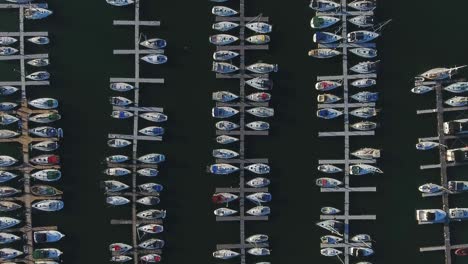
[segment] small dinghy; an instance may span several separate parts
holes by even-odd
[[[371,248],[363,247],[350,247],[349,252],[350,255],[356,257],[366,257],[370,256],[374,254],[374,252]]]
[[[249,123],[245,126],[253,130],[260,131],[268,130],[270,127],[269,123],[262,121],[256,121],[252,122]]]
[[[262,22],[253,22],[245,24],[245,27],[257,33],[261,33],[264,34],[272,32],[272,25]]]
[[[350,68],[350,70],[357,73],[366,74],[372,73],[376,72],[379,62],[380,61],[370,62],[372,61],[368,61],[366,62],[361,62],[357,64]]]
[[[325,215],[335,215],[341,212],[339,209],[332,207],[322,207],[321,209],[321,213]]]
[[[331,174],[336,173],[338,173],[344,171],[340,168],[336,166],[328,164],[323,164],[325,165],[320,165],[317,167],[318,171],[325,173]]]
[[[212,109],[212,117],[217,118],[228,118],[233,116],[239,113],[239,111],[231,107],[215,107],[213,108]]]
[[[313,41],[316,43],[323,44],[327,44],[336,42],[342,39],[342,37],[338,35],[328,32],[316,32],[313,36]]]
[[[213,62],[212,67],[212,71],[217,72],[215,73],[226,74],[231,73],[239,70],[240,69],[236,66],[229,63],[221,62]]]
[[[322,59],[335,57],[336,56],[341,55],[341,52],[338,51],[333,49],[325,48],[321,48],[317,49],[310,50],[307,55],[309,56]]]
[[[273,85],[273,82],[267,78],[259,77],[255,77],[257,78],[251,79],[246,81],[246,84],[256,89],[261,90],[268,90],[272,89]]]
[[[216,142],[220,144],[228,144],[233,143],[239,141],[239,139],[237,138],[225,135],[221,135],[217,137],[216,138]]]
[[[7,171],[0,170],[0,183],[3,183],[11,180],[17,177],[18,177],[18,175]]]
[[[19,135],[19,133],[9,130],[0,130],[0,139],[5,139],[14,137]]]
[[[57,108],[59,103],[58,102],[56,99],[50,98],[39,98],[28,102],[29,105],[34,107],[40,109],[48,110]]]
[[[219,159],[230,159],[238,156],[240,154],[236,152],[228,149],[214,149],[212,153],[212,156]]]
[[[468,82],[457,82],[445,87],[444,86],[444,90],[454,93],[463,93],[468,91]]]
[[[350,49],[349,51],[358,56],[365,58],[375,58],[377,55],[377,51],[376,49],[368,48],[353,48],[355,49]]]
[[[362,15],[360,16],[356,16],[349,19],[348,21],[356,26],[364,28],[371,27],[374,25],[374,20],[373,16]]]
[[[335,103],[341,100],[342,100],[342,98],[332,94],[321,94],[317,96],[317,102],[320,103],[330,104]]]
[[[232,43],[238,40],[240,38],[231,35],[225,34],[215,34],[217,35],[210,36],[209,39],[210,43],[214,44],[215,45],[227,45]]]
[[[135,88],[134,86],[127,83],[111,83],[110,85],[110,89],[116,91],[120,92],[124,92],[132,90]]]
[[[220,249],[222,250],[218,250],[212,253],[214,258],[226,260],[229,259],[236,257],[238,257],[240,254],[234,251],[226,249]]]
[[[431,183],[427,183],[418,187],[418,190],[423,193],[433,194],[435,193],[439,193],[445,190],[444,189],[442,186],[435,184]]]
[[[164,210],[149,209],[138,213],[137,216],[138,217],[142,219],[152,220],[159,219],[164,219],[166,216],[166,211]]]
[[[0,230],[2,230],[10,228],[19,224],[21,221],[17,219],[8,217],[0,217]]]
[[[33,38],[29,38],[28,41],[35,44],[40,45],[45,45],[50,43],[50,39],[47,37],[31,37]]]
[[[340,7],[340,4],[330,0],[311,0],[309,7],[317,11],[321,12],[325,12],[330,11],[336,9]]]
[[[325,235],[320,238],[321,243],[326,244],[337,244],[343,241],[343,239],[339,237],[331,235]]]
[[[18,105],[17,103],[7,102],[1,102],[0,105],[0,111],[8,111],[13,109],[17,107]]]
[[[57,121],[61,119],[61,115],[56,112],[46,112],[48,113],[44,113],[32,116],[29,117],[29,121],[43,124],[50,123]]]
[[[369,118],[373,117],[377,115],[377,112],[375,108],[367,107],[362,107],[364,108],[359,108],[354,110],[350,112],[351,115],[362,118]]]
[[[108,196],[106,199],[106,203],[111,205],[116,206],[124,205],[130,203],[130,200],[124,197],[120,196]]]
[[[343,112],[335,109],[329,108],[324,108],[326,109],[321,109],[317,110],[317,114],[316,112],[317,117],[324,119],[332,119],[340,116],[344,113]]]
[[[378,99],[378,93],[376,92],[363,91],[355,94],[351,96],[351,98],[359,102],[363,103],[372,102],[376,102]]]
[[[274,110],[273,108],[265,107],[256,107],[254,108],[248,109],[246,112],[254,116],[260,117],[263,118],[270,117],[274,116]]]
[[[129,188],[129,186],[121,182],[112,180],[107,180],[109,181],[104,181],[104,187],[106,192],[118,192]]]
[[[217,30],[223,32],[225,32],[235,28],[239,26],[239,24],[231,22],[226,21],[222,21],[222,22],[215,23],[212,25],[212,29]]]
[[[8,197],[21,193],[21,191],[12,187],[6,186],[0,186],[0,198]]]
[[[258,34],[260,35],[254,35],[247,38],[246,41],[252,44],[259,45],[266,44],[270,42],[271,40],[270,36],[262,34]]]
[[[219,61],[223,61],[230,60],[239,56],[239,53],[233,51],[229,51],[221,50],[222,51],[217,51],[213,53],[213,59]]]
[[[128,111],[112,111],[111,116],[112,118],[119,119],[125,119],[129,118],[133,116],[133,113],[132,113]]]
[[[62,208],[63,210],[64,205],[63,201],[57,200],[43,200],[32,204],[32,208],[38,209],[38,210],[47,212],[51,212],[60,211]]]
[[[445,104],[456,107],[464,106],[468,104],[468,97],[456,96],[445,101]]]
[[[354,81],[350,84],[353,86],[359,88],[365,88],[376,85],[376,80],[374,79],[360,79],[355,81]]]
[[[353,175],[362,175],[373,174],[377,173],[382,174],[383,172],[383,171],[376,167],[371,165],[365,164],[355,164],[357,165],[353,165],[349,166],[350,174]]]
[[[270,250],[266,248],[260,248],[254,247],[256,248],[252,248],[247,251],[250,254],[254,256],[265,256],[270,255]]]
[[[59,156],[51,154],[47,154],[45,155],[41,155],[30,159],[30,162],[37,165],[43,165],[45,166],[50,165],[54,165],[59,164],[60,160]]]
[[[146,225],[140,226],[139,225],[138,230],[143,232],[146,233],[152,234],[156,234],[160,233],[164,231],[164,229],[162,225],[154,224],[148,224]]]
[[[28,64],[35,67],[44,67],[49,65],[50,64],[49,59],[32,59],[34,60],[30,60],[26,63]]]
[[[158,164],[165,161],[166,158],[165,155],[156,153],[151,153],[142,156],[138,158],[138,161],[148,164]]]
[[[48,197],[57,195],[61,195],[63,192],[59,190],[54,187],[46,185],[35,185],[31,187],[31,191],[34,195],[39,196],[46,196]]]
[[[106,157],[106,161],[110,163],[121,163],[125,162],[129,160],[129,157],[124,155],[114,155]]]
[[[151,126],[139,130],[139,133],[149,136],[160,136],[164,134],[164,128],[155,126]]]
[[[1,156],[0,157],[0,167],[8,167],[13,165],[19,161],[10,156],[3,155]]]
[[[142,192],[155,193],[159,193],[163,191],[163,186],[160,184],[149,182],[151,183],[147,183],[139,185],[138,187]]]
[[[17,117],[4,113],[0,113],[0,125],[8,125],[17,122],[19,119]]]
[[[261,177],[257,177],[247,182],[246,184],[251,187],[256,188],[262,188],[268,186],[270,184],[270,180]]]
[[[215,92],[212,94],[212,98],[214,101],[223,102],[229,102],[238,99],[238,97],[237,95],[230,92],[224,91],[217,91],[219,92]]]
[[[120,168],[117,167],[113,168],[109,168],[104,171],[104,173],[110,176],[116,176],[118,177],[127,175],[131,173],[131,171],[125,168]]]
[[[230,8],[223,6],[214,6],[212,9],[212,14],[217,15],[215,16],[220,16],[224,17],[231,16],[238,14],[238,12]]]
[[[246,98],[251,101],[256,102],[268,102],[271,98],[271,94],[263,92],[259,92],[257,93],[253,93],[247,96]]]
[[[107,144],[109,147],[116,148],[122,148],[131,145],[132,143],[131,141],[123,139],[110,139],[112,140],[108,140]]]
[[[163,240],[157,239],[152,238],[142,242],[138,245],[141,248],[149,250],[154,250],[161,249],[164,247],[165,243]]]
[[[15,87],[11,86],[0,86],[0,94],[1,96],[5,96],[10,95],[18,91],[19,89]]]
[[[9,260],[14,259],[19,257],[20,256],[24,253],[15,249],[9,248],[1,248],[0,251],[0,260],[3,263],[8,263],[2,261]]]
[[[157,65],[166,63],[168,61],[168,57],[166,55],[160,54],[148,54],[140,59],[146,62],[151,64],[155,64]]]
[[[271,211],[270,207],[266,206],[256,206],[256,207],[249,209],[246,213],[253,216],[266,216],[270,214],[271,212]]]
[[[151,49],[162,49],[166,47],[167,45],[167,44],[166,40],[158,38],[152,38],[154,39],[149,39],[144,41],[139,44],[142,46]]]
[[[109,101],[112,105],[119,106],[127,106],[133,103],[134,102],[124,97],[116,96],[118,97],[111,97],[110,96]]]
[[[44,169],[46,170],[41,170],[30,175],[34,178],[38,180],[49,182],[51,182],[58,181],[61,177],[61,173],[59,170],[53,169]]]
[[[376,8],[376,4],[375,1],[369,0],[357,0],[348,4],[348,6],[357,10],[362,11],[371,11],[375,9]]]
[[[229,164],[219,163],[221,164],[214,164],[209,167],[209,172],[219,175],[225,175],[233,173],[239,170],[239,168]]]
[[[362,131],[366,131],[373,130],[377,128],[377,123],[368,121],[361,121],[363,122],[358,122],[351,125],[352,128],[358,130]]]
[[[335,188],[341,186],[343,183],[341,181],[331,178],[319,178],[316,180],[316,184],[318,187],[327,188]]]
[[[316,29],[321,29],[329,27],[335,24],[340,21],[340,19],[336,17],[330,16],[316,16],[311,19],[310,24],[311,28]]]
[[[131,246],[123,243],[114,243],[109,245],[109,251],[116,254],[122,254],[127,252],[131,250],[132,248]]]
[[[419,150],[429,150],[440,146],[440,143],[436,142],[428,141],[422,141],[416,144],[416,149]]]
[[[246,239],[246,242],[249,243],[253,244],[262,243],[268,242],[269,238],[268,235],[260,234],[256,234],[251,236]]]
[[[150,177],[156,177],[159,173],[160,172],[156,169],[152,168],[142,168],[144,169],[140,169],[136,172],[141,176]]]
[[[315,84],[315,89],[319,91],[329,91],[337,88],[341,86],[342,86],[342,84],[341,82],[329,81],[320,81]]]
[[[232,209],[226,208],[219,208],[215,210],[214,211],[214,215],[219,217],[223,217],[233,215],[237,213],[237,211]]]
[[[140,256],[140,260],[143,262],[150,263],[157,263],[161,261],[161,256],[157,254],[148,254],[141,257]]]
[[[137,203],[148,206],[152,206],[156,205],[160,203],[160,198],[159,198],[155,196],[146,196],[141,198],[136,201]]]
[[[270,193],[260,192],[258,193],[254,193],[247,196],[245,197],[249,200],[256,204],[268,203],[269,202],[272,200],[272,196]]]
[[[217,193],[212,195],[212,202],[216,204],[226,204],[235,200],[238,199],[238,196],[230,193]]]
[[[58,231],[52,230],[49,230],[45,231],[35,231],[33,235],[34,237],[34,241],[37,243],[49,243],[56,242],[62,239],[65,235]]]
[[[321,255],[329,257],[333,257],[343,254],[343,252],[337,249],[333,248],[325,248],[320,250]]]
[[[18,52],[18,50],[14,48],[10,47],[0,47],[0,56],[7,56],[12,55]]]
[[[278,71],[278,65],[276,64],[260,63],[256,63],[246,67],[246,69],[252,72],[260,74],[265,74]]]
[[[130,5],[134,3],[134,1],[132,0],[106,0],[107,3],[111,5],[120,7]]]
[[[358,150],[351,153],[353,156],[363,159],[373,159],[380,158],[380,151],[379,149],[369,148],[362,148]]]
[[[156,112],[149,112],[141,114],[139,116],[144,119],[149,121],[158,123],[160,122],[164,122],[168,120],[168,116],[162,113]]]
[[[13,234],[9,233],[0,232],[0,244],[3,244],[1,245],[12,243],[20,240],[21,238]],[[3,257],[1,256],[0,256],[1,259]]]
[[[48,80],[50,78],[50,74],[48,72],[44,71],[37,71],[39,72],[35,72],[26,76],[26,78],[35,81],[41,81]]]
[[[236,124],[228,121],[220,121],[216,123],[215,126],[218,130],[229,131],[234,130],[240,127]]]
[[[17,42],[17,39],[12,37],[7,37],[3,36],[5,37],[0,37],[0,45],[3,46],[8,46],[13,44]]]

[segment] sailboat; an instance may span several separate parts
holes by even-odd
[[[24,10],[24,15],[26,19],[36,20],[43,19],[49,16],[53,13],[52,11],[44,8],[32,7],[31,7]]]

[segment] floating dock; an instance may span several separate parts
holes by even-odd
[[[139,190],[137,183],[138,170],[144,168],[152,168],[157,169],[159,165],[153,164],[138,163],[138,141],[144,141],[148,142],[155,141],[162,141],[162,136],[146,136],[139,134],[139,115],[146,112],[156,112],[163,113],[164,109],[160,107],[148,107],[140,106],[140,90],[142,85],[147,84],[164,84],[164,79],[160,78],[142,78],[140,75],[140,64],[141,60],[140,55],[157,54],[162,54],[165,50],[140,49],[140,45],[142,33],[139,27],[158,27],[161,23],[158,21],[146,21],[140,20],[140,0],[135,0],[134,4],[135,16],[134,20],[113,20],[113,26],[134,26],[134,45],[133,49],[117,49],[112,52],[116,55],[129,55],[134,56],[134,67],[135,69],[133,77],[114,77],[110,78],[110,83],[127,83],[134,86],[133,93],[133,106],[123,107],[117,106],[113,106],[112,111],[127,111],[133,114],[132,134],[118,134],[112,133],[108,134],[108,139],[123,139],[131,141],[132,153],[130,157],[130,163],[107,163],[108,168],[117,167],[126,168],[131,171],[131,180],[130,189],[119,192],[107,192],[106,196],[123,196],[130,200],[131,210],[131,219],[113,219],[109,222],[113,225],[127,225],[131,226],[132,232],[132,238],[131,242],[132,250],[124,254],[132,257],[132,261],[136,264],[140,263],[140,257],[147,254],[162,254],[162,250],[151,250],[141,249],[138,245],[141,238],[137,226],[149,224],[161,224],[164,222],[160,219],[150,220],[139,219],[137,216],[137,199],[149,196],[157,196],[160,194],[150,193]],[[149,207],[144,209],[154,209]]]
[[[33,233],[37,231],[57,230],[57,226],[51,226],[33,227],[32,204],[37,201],[49,199],[61,199],[61,195],[53,196],[36,196],[31,193],[31,172],[36,170],[49,169],[60,169],[60,166],[41,166],[30,163],[30,145],[44,141],[58,141],[60,138],[47,138],[31,137],[29,133],[30,126],[29,121],[29,116],[52,111],[50,110],[37,110],[29,108],[27,96],[27,86],[48,86],[50,81],[34,81],[26,80],[26,60],[35,59],[47,59],[49,54],[26,54],[25,47],[25,37],[48,36],[48,32],[25,32],[24,19],[25,8],[36,7],[48,8],[47,4],[43,3],[41,4],[30,4],[26,5],[10,4],[0,4],[0,9],[11,9],[18,10],[19,28],[18,32],[0,32],[0,37],[8,36],[17,38],[19,46],[19,55],[1,56],[0,61],[19,61],[20,65],[20,70],[18,74],[20,77],[20,81],[0,81],[0,86],[6,85],[19,86],[21,94],[19,107],[10,111],[1,111],[0,113],[10,114],[19,118],[18,125],[18,129],[19,137],[4,139],[0,139],[0,143],[15,143],[21,145],[22,160],[23,164],[7,167],[0,167],[0,170],[11,171],[18,171],[22,173],[24,182],[21,196],[16,196],[0,198],[0,201],[9,201],[22,203],[22,207],[18,210],[24,210],[25,223],[20,223],[21,227],[16,227],[2,230],[2,232],[23,233],[24,244],[23,249],[24,254],[18,258],[8,261],[15,262],[34,263],[33,255],[34,249]],[[8,182],[1,184],[8,185]]]

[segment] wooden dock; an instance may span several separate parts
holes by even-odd
[[[127,225],[131,226],[132,232],[132,240],[131,244],[133,248],[128,254],[132,257],[133,263],[138,264],[141,256],[148,254],[162,254],[162,250],[146,250],[140,249],[138,245],[140,237],[137,229],[139,225],[146,224],[161,224],[164,222],[160,219],[154,220],[142,220],[137,217],[137,200],[142,197],[147,196],[157,196],[160,194],[142,192],[138,189],[137,182],[137,170],[144,168],[157,168],[157,164],[143,164],[138,162],[138,141],[163,141],[161,136],[152,137],[139,134],[139,114],[146,112],[157,112],[162,113],[164,110],[160,107],[148,107],[140,106],[140,93],[141,85],[148,84],[164,84],[164,79],[160,78],[144,78],[140,77],[140,55],[157,54],[163,54],[164,50],[140,49],[141,35],[140,26],[155,27],[160,26],[160,21],[144,21],[140,20],[140,0],[135,0],[134,5],[134,20],[113,20],[113,26],[134,26],[134,45],[133,49],[117,49],[112,52],[116,55],[129,55],[134,56],[134,65],[135,69],[133,77],[115,77],[110,78],[110,83],[122,82],[134,85],[134,91],[133,106],[129,107],[121,107],[113,106],[113,111],[128,111],[133,113],[133,125],[131,134],[117,134],[109,133],[108,139],[126,139],[132,142],[132,148],[131,163],[121,164],[108,164],[109,167],[123,167],[131,170],[131,182],[129,191],[114,193],[105,193],[109,196],[116,195],[127,197],[131,202],[131,219],[113,219],[109,222],[113,225]]]
[[[43,138],[33,137],[29,135],[29,117],[33,115],[52,111],[46,110],[36,110],[29,108],[27,97],[27,87],[32,86],[42,86],[49,85],[49,81],[27,81],[25,77],[27,75],[26,66],[26,60],[41,58],[45,59],[48,58],[48,54],[26,54],[25,47],[25,37],[42,36],[48,36],[48,32],[25,32],[25,28],[24,13],[25,9],[31,6],[37,6],[47,8],[47,4],[17,5],[19,4],[0,4],[0,9],[13,9],[18,11],[19,28],[17,32],[0,32],[0,36],[9,36],[17,38],[19,46],[19,54],[10,56],[4,56],[0,58],[0,61],[7,61],[16,60],[20,62],[19,81],[1,81],[0,85],[10,85],[19,87],[21,92],[20,104],[18,108],[10,111],[2,112],[18,117],[19,119],[17,132],[21,134],[17,138],[1,139],[0,143],[13,143],[21,145],[22,160],[22,164],[8,167],[0,167],[0,170],[10,170],[21,171],[23,178],[23,188],[21,196],[17,196],[1,198],[0,201],[10,201],[22,203],[24,212],[24,223],[21,223],[22,227],[16,227],[9,229],[2,230],[2,232],[19,232],[23,233],[24,241],[23,250],[24,254],[19,258],[10,261],[15,262],[33,263],[34,261],[32,254],[34,251],[33,233],[37,231],[53,230],[57,230],[56,226],[33,227],[32,204],[37,201],[48,199],[61,199],[60,195],[51,197],[36,196],[31,193],[31,172],[36,170],[47,169],[60,169],[60,166],[41,166],[30,163],[30,145],[34,143],[38,143],[42,141],[58,141],[60,138]]]
[[[218,244],[216,249],[233,249],[240,253],[241,264],[246,264],[246,251],[253,246],[246,242],[246,221],[266,221],[270,218],[267,216],[252,216],[246,215],[246,195],[257,192],[268,192],[268,188],[246,188],[245,172],[244,168],[250,164],[257,163],[268,164],[268,159],[253,159],[245,157],[245,136],[267,136],[269,131],[258,131],[246,130],[245,115],[248,108],[261,106],[268,107],[269,103],[261,103],[249,102],[246,98],[246,80],[257,77],[269,77],[269,75],[257,74],[250,73],[246,71],[246,51],[253,50],[268,50],[270,45],[253,45],[246,42],[246,24],[253,21],[258,22],[268,22],[270,18],[261,16],[253,17],[247,17],[245,14],[245,0],[240,0],[239,5],[238,16],[232,17],[222,17],[216,16],[215,21],[220,22],[225,21],[234,22],[239,24],[239,43],[236,45],[216,46],[216,51],[229,50],[239,52],[239,70],[237,73],[225,74],[216,74],[216,79],[239,79],[239,99],[237,102],[221,103],[216,103],[216,107],[232,107],[239,110],[239,129],[231,131],[225,131],[217,130],[215,135],[225,135],[234,136],[239,138],[239,157],[235,159],[223,160],[217,158],[216,163],[226,163],[233,164],[240,168],[239,175],[239,187],[235,188],[216,188],[216,193],[222,192],[235,193],[239,196],[239,211],[237,216],[223,217],[216,217],[216,221],[220,222],[231,221],[238,221],[240,225],[239,232],[239,243],[229,244]],[[267,248],[269,244],[265,243],[257,246]]]
[[[335,12],[326,13],[317,12],[317,15],[337,16],[341,18],[341,32],[342,42],[330,44],[318,44],[318,48],[324,48],[339,49],[342,54],[342,75],[324,76],[318,76],[316,81],[337,81],[342,83],[342,87],[337,89],[343,89],[342,102],[335,104],[318,104],[318,109],[330,108],[334,109],[338,109],[343,112],[343,131],[331,131],[319,132],[318,136],[322,138],[337,137],[343,137],[344,141],[344,152],[343,159],[337,159],[319,160],[318,164],[331,164],[343,166],[343,180],[344,186],[337,188],[321,188],[321,192],[338,192],[344,194],[344,200],[342,213],[338,215],[321,215],[320,220],[338,220],[344,222],[343,243],[334,245],[324,244],[320,245],[321,249],[331,247],[338,248],[343,251],[342,259],[344,264],[350,264],[349,251],[350,247],[356,246],[370,246],[359,243],[356,245],[350,242],[350,221],[372,221],[376,220],[376,215],[353,215],[350,211],[350,192],[376,192],[376,187],[352,187],[350,181],[350,173],[349,166],[355,164],[372,164],[376,163],[376,159],[367,160],[357,159],[350,157],[350,141],[351,137],[360,136],[371,136],[375,135],[375,131],[352,131],[350,128],[350,116],[349,112],[354,108],[369,107],[375,107],[375,103],[360,103],[350,102],[350,87],[349,82],[354,80],[367,78],[372,79],[377,78],[377,74],[373,73],[369,74],[349,74],[348,49],[360,47],[375,48],[377,44],[373,43],[354,44],[346,42],[348,31],[348,18],[353,15],[357,16],[360,15],[375,16],[373,11],[366,12],[352,11],[348,11],[347,0],[341,0],[341,8]]]

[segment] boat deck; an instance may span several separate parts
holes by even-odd
[[[18,55],[6,56],[0,57],[0,61],[7,61],[16,60],[20,62],[19,81],[1,81],[0,85],[8,85],[20,87],[21,95],[20,104],[19,108],[9,111],[2,112],[16,116],[20,119],[18,126],[19,137],[7,139],[1,139],[0,143],[15,143],[21,145],[22,160],[22,164],[8,167],[0,167],[1,170],[15,170],[21,172],[24,180],[22,194],[20,196],[1,198],[0,201],[8,201],[19,202],[23,204],[24,216],[24,223],[21,223],[22,227],[16,227],[9,229],[2,230],[2,232],[20,232],[24,234],[24,244],[23,249],[24,255],[16,259],[10,261],[14,262],[23,262],[32,263],[34,260],[32,256],[34,249],[33,232],[38,231],[53,230],[57,230],[57,226],[51,226],[33,227],[32,204],[36,201],[47,199],[61,199],[61,195],[50,197],[35,196],[31,192],[31,172],[34,170],[58,168],[61,166],[45,166],[35,165],[29,162],[30,158],[30,144],[48,140],[58,141],[58,138],[43,138],[31,137],[29,134],[29,115],[38,114],[51,111],[29,109],[27,95],[27,87],[32,86],[44,86],[49,85],[49,81],[30,81],[25,78],[27,74],[26,67],[26,60],[40,58],[48,58],[48,54],[26,54],[25,47],[25,37],[42,36],[48,36],[48,32],[25,32],[24,12],[27,7],[35,6],[47,8],[47,4],[39,4],[22,5],[14,4],[0,4],[0,9],[13,9],[18,11],[18,20],[19,28],[17,32],[0,32],[0,36],[10,36],[18,39],[19,49]]]

